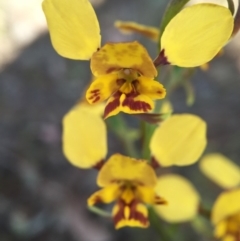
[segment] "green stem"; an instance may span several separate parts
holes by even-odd
[[[150,124],[146,122],[141,122],[142,138],[143,142],[142,147],[142,158],[146,160],[150,160],[151,154],[150,149],[149,147],[152,135],[157,126],[155,125]]]
[[[124,144],[126,152],[127,152],[129,156],[137,158],[139,156],[138,152],[137,152],[133,141],[129,139],[122,137],[122,140]]]
[[[126,123],[125,121],[120,114],[119,115],[109,118],[106,122],[108,126],[112,131],[123,143],[126,151],[129,156],[137,158],[139,156],[135,146],[135,142],[138,138],[139,137],[139,133],[137,130],[129,128]]]
[[[211,219],[211,210],[206,208],[201,204],[199,206],[198,213],[204,217],[209,220]]]
[[[151,223],[151,224],[155,229],[159,235],[161,241],[173,241],[173,235],[170,234],[169,229],[166,228],[164,224],[163,224],[158,216],[155,212],[153,208],[151,206],[149,209],[149,219]]]
[[[88,209],[92,212],[100,216],[105,217],[111,217],[112,216],[111,213],[105,211],[95,206],[89,206]]]

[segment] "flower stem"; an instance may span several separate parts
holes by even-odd
[[[100,216],[105,217],[111,217],[111,213],[105,211],[95,206],[89,206],[88,209],[92,212]]]
[[[135,142],[139,137],[139,131],[128,127],[125,121],[120,114],[112,117],[106,120],[108,126],[112,131],[124,144],[125,149],[128,155],[132,157],[138,158],[139,156],[135,146]]]
[[[141,122],[142,138],[142,158],[146,160],[150,160],[151,154],[150,149],[149,147],[152,135],[154,131],[157,126],[155,125],[150,124],[143,121]]]
[[[151,224],[155,229],[159,235],[161,241],[173,241],[174,239],[174,238],[170,229],[166,228],[165,226],[158,216],[155,212],[152,206],[151,208],[150,206],[149,211],[149,219],[151,223]]]

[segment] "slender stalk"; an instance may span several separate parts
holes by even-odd
[[[100,216],[105,217],[111,217],[111,213],[105,211],[95,206],[92,206],[88,207],[89,210],[94,213]]]
[[[161,241],[173,241],[174,239],[172,234],[171,234],[169,229],[164,226],[167,226],[163,224],[160,219],[158,215],[157,215],[152,207],[150,207],[149,210],[149,219],[151,224],[155,229],[159,235]]]

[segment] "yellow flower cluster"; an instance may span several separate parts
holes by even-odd
[[[157,213],[165,220],[171,222],[178,222],[190,220],[197,214],[200,198],[198,193],[190,182],[183,177],[173,174],[162,175],[158,178],[153,167],[147,160],[137,159],[119,154],[115,154],[107,158],[108,151],[106,126],[104,119],[117,114],[121,111],[130,114],[148,113],[154,110],[154,101],[165,97],[166,91],[162,84],[155,80],[158,73],[156,67],[168,64],[184,67],[194,67],[202,65],[211,60],[229,40],[233,29],[233,17],[228,8],[214,4],[197,4],[184,8],[172,18],[161,35],[159,42],[161,47],[158,57],[153,61],[144,47],[136,41],[131,42],[107,43],[100,47],[101,38],[99,24],[93,8],[88,0],[43,0],[43,8],[47,21],[53,46],[58,53],[67,58],[79,60],[90,60],[91,70],[95,78],[86,92],[86,102],[81,102],[66,114],[63,120],[63,151],[67,159],[74,165],[80,168],[89,168],[96,167],[99,171],[97,179],[97,184],[101,189],[88,198],[88,205],[92,206],[100,202],[107,203],[116,202],[111,212],[116,229],[126,226],[148,227],[149,225],[147,205],[153,205]],[[161,167],[178,166],[184,166],[194,164],[202,154],[206,146],[206,123],[200,118],[191,114],[173,114],[167,118],[156,128],[150,141],[151,160]],[[158,31],[131,23],[124,26],[119,23],[120,28],[127,30],[138,29],[156,40],[158,35]],[[239,219],[239,214],[230,218],[227,224],[231,229],[226,228],[223,230],[232,230]],[[218,215],[212,219],[217,223],[226,217]]]
[[[132,114],[149,112],[153,110],[154,106],[153,100],[165,98],[166,91],[160,83],[154,79],[157,75],[157,71],[154,65],[167,64],[176,65],[182,67],[194,67],[202,65],[206,63],[212,59],[228,41],[232,33],[233,27],[233,18],[231,13],[228,8],[214,4],[196,4],[181,10],[169,23],[162,34],[160,39],[161,49],[159,55],[154,64],[148,54],[147,50],[139,43],[135,41],[126,43],[107,43],[102,47],[100,47],[101,38],[99,24],[94,11],[89,1],[85,0],[48,0],[44,0],[43,4],[43,8],[47,21],[53,46],[58,53],[66,58],[83,60],[87,60],[91,59],[91,69],[93,74],[96,78],[90,86],[87,92],[86,97],[89,103],[94,104],[102,101],[107,100],[106,106],[104,114],[104,118],[117,114],[121,111]],[[141,31],[149,32],[146,28],[142,28]]]
[[[182,177],[177,175],[163,175],[158,179],[152,167],[148,164],[146,160],[139,160],[118,154],[111,155],[105,163],[107,152],[107,136],[105,123],[101,116],[100,109],[104,110],[102,105],[97,109],[93,110],[89,104],[82,102],[74,107],[70,112],[65,115],[63,122],[63,151],[68,160],[74,165],[80,168],[90,168],[95,167],[100,168],[97,180],[97,183],[102,189],[91,196],[88,201],[88,205],[94,205],[99,202],[108,203],[112,202],[116,199],[116,204],[112,210],[112,214],[116,229],[127,225],[145,227],[149,226],[147,209],[143,204],[155,205],[156,211],[166,220],[172,222],[184,221],[193,218],[197,212],[199,200],[199,195],[189,181]],[[206,125],[204,121],[195,115],[185,114],[173,115],[164,121],[155,131],[150,143],[150,147],[152,155],[152,159],[162,167],[166,167],[174,165],[183,166],[195,163],[201,155],[205,148],[206,144]],[[162,206],[161,204],[169,204]]]

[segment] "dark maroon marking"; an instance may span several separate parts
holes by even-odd
[[[139,81],[137,79],[132,81],[132,84],[135,88],[139,83]]]
[[[100,170],[105,163],[105,160],[100,160],[98,163],[93,166],[93,168],[98,169],[96,170]]]
[[[93,91],[89,92],[93,94],[87,99],[92,100],[94,100],[92,102],[94,103],[98,101],[99,99],[100,101],[100,90],[98,89],[94,89],[96,90],[91,90]]]
[[[166,201],[159,196],[155,195],[155,204],[160,205],[168,204],[167,203],[167,201]]]
[[[124,209],[125,205],[124,201],[120,200],[115,204],[119,207],[119,211],[116,213],[117,214],[113,216],[113,220],[115,225],[116,226],[118,222],[124,219],[125,219],[124,214]]]
[[[107,68],[106,73],[110,73],[119,69],[120,68],[112,67],[108,69]]]
[[[111,112],[117,108],[120,104],[120,97],[122,93],[119,91],[117,91],[117,92],[113,94],[113,96],[115,99],[107,104],[105,108],[103,117],[106,118],[110,112]]]
[[[114,223],[116,226],[118,222],[122,220],[129,220],[133,219],[138,221],[145,226],[149,225],[148,224],[148,218],[147,218],[140,212],[139,212],[136,210],[137,206],[140,202],[136,201],[138,200],[134,200],[129,204],[127,204],[123,201],[125,200],[120,199],[117,203],[116,205],[118,205],[119,209],[119,210],[115,216],[113,218]],[[125,218],[124,213],[124,209],[127,205],[128,206],[130,210],[130,215],[128,219]]]
[[[136,200],[134,200],[129,204],[130,210],[130,215],[129,220],[133,219],[136,220],[137,220],[145,226],[148,224],[148,218],[147,218],[140,212],[138,212],[136,208],[137,208],[137,204],[139,204],[141,203]]]
[[[116,82],[118,86],[122,86],[126,81],[126,80],[122,78],[123,79],[117,79]]]
[[[103,203],[102,198],[101,200],[100,196],[95,196],[94,199],[94,205],[98,203]]]
[[[89,93],[91,93],[95,94],[100,92],[100,90],[98,89],[94,89],[96,90],[93,90]]]
[[[158,94],[162,94],[164,92],[159,90],[157,92]]]
[[[130,92],[132,93],[126,94],[126,97],[122,104],[122,106],[127,106],[132,110],[136,111],[140,111],[147,112],[151,110],[151,106],[147,103],[142,101],[136,101],[133,99],[139,95],[139,94],[135,92]]]
[[[236,235],[236,241],[240,241],[240,230],[239,230]],[[239,229],[240,229],[240,228],[239,227]]]
[[[157,160],[153,155],[151,158],[150,165],[155,169],[157,169],[161,167]]]
[[[163,122],[162,115],[163,114],[149,113],[141,113],[139,114],[134,114],[134,116],[141,119],[142,120],[151,124],[157,124],[161,122],[162,120]]]
[[[93,103],[95,103],[100,100],[100,96],[97,96],[93,101]]]
[[[154,59],[154,63],[155,67],[157,67],[161,65],[166,65],[170,64],[170,63],[165,55],[165,50],[163,49],[159,54],[155,60]]]
[[[142,224],[144,225],[142,226],[147,226],[148,224],[148,218],[147,218],[141,213],[136,210],[133,210],[130,215],[131,215],[130,218],[131,219],[137,220]]]

